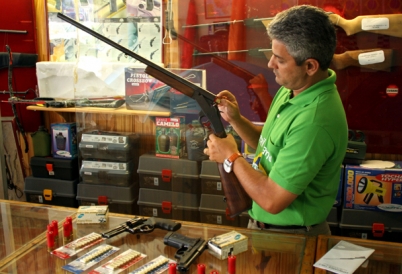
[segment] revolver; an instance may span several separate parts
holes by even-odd
[[[138,217],[129,220],[121,224],[115,228],[101,234],[103,238],[110,238],[124,232],[128,232],[132,234],[143,233],[150,233],[156,228],[162,229],[170,231],[176,231],[181,228],[181,223],[177,223],[173,221],[166,219],[152,217],[148,218]]]

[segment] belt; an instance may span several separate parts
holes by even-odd
[[[305,226],[291,225],[285,226],[269,224],[263,223],[264,222],[255,221],[258,227],[259,227],[262,229],[286,229],[305,229],[309,230],[316,225]]]

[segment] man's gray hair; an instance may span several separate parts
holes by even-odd
[[[334,25],[330,20],[327,13],[321,9],[310,5],[301,5],[292,7],[277,14],[267,28],[268,34],[272,40],[278,40],[286,46],[288,52],[295,60],[297,65],[301,65],[306,59],[312,58],[318,61],[322,70],[328,69],[336,48],[336,30]]]

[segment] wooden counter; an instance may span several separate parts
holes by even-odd
[[[369,257],[367,266],[363,265],[355,271],[355,274],[363,273],[384,274],[398,274],[402,273],[402,244],[397,243],[369,240],[355,238],[332,236],[326,236],[320,235],[317,240],[316,257],[315,261],[319,260],[323,255],[340,241],[343,240],[357,245],[375,249],[374,253]],[[322,274],[331,273],[318,268],[314,268],[314,274]]]
[[[69,273],[60,268],[77,258],[76,257],[66,260],[60,259],[47,251],[45,230],[47,225],[54,219],[58,220],[60,225],[67,215],[74,216],[76,209],[0,200],[1,214],[1,223],[2,227],[0,241],[2,249],[0,264],[0,273]],[[179,221],[183,226],[176,232],[191,238],[202,238],[206,240],[214,236],[234,230],[248,237],[248,251],[237,255],[236,265],[237,273],[313,273],[313,266],[316,242],[316,238],[303,236],[272,233],[245,229]],[[122,273],[127,273],[161,255],[173,259],[177,250],[162,243],[167,231],[156,229],[152,232],[147,234],[134,234],[124,233],[107,240],[106,243],[120,248],[118,254],[130,248],[146,254],[147,257]],[[104,232],[121,224],[134,216],[115,214],[110,214],[108,224],[84,225],[78,225],[74,224],[75,238],[81,237],[93,232]],[[227,273],[227,260],[220,260],[211,255],[207,250],[196,261],[206,265],[206,274],[215,269],[220,273]],[[197,273],[197,267],[194,263],[190,269],[189,273]],[[8,242],[12,233],[13,235],[14,243]],[[8,251],[7,245],[13,245],[13,249]],[[81,255],[89,250],[77,254]],[[61,231],[59,241],[61,242]],[[96,268],[99,264],[90,269]]]

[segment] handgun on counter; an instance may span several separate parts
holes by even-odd
[[[189,269],[190,265],[201,255],[208,246],[208,241],[204,240],[200,238],[190,238],[175,232],[168,232],[164,238],[164,244],[178,249],[174,256],[177,260],[177,270],[182,273],[186,273]]]
[[[132,234],[143,233],[148,233],[152,232],[156,228],[157,228],[169,231],[176,231],[181,228],[181,223],[177,223],[173,221],[166,219],[152,217],[148,218],[138,217],[129,220],[121,224],[115,228],[101,234],[105,238],[110,238],[124,232],[128,232]]]

